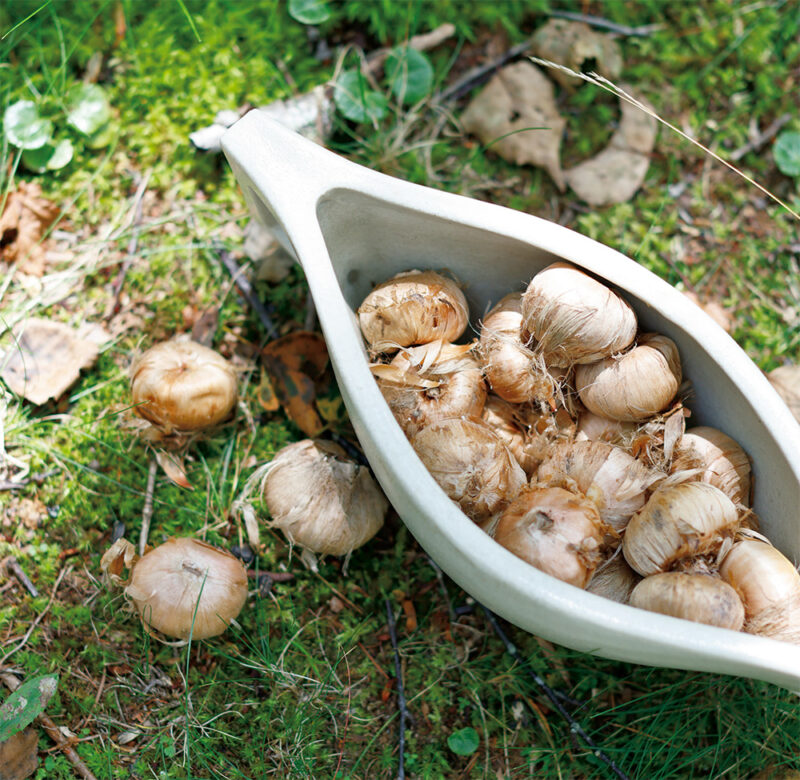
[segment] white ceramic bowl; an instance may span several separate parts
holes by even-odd
[[[752,458],[755,481],[755,506],[765,534],[793,561],[800,559],[800,426],[751,360],[723,330],[674,288],[615,250],[546,220],[494,205],[404,182],[347,162],[253,110],[226,133],[221,143],[254,215],[279,235],[304,268],[344,401],[371,466],[397,512],[426,551],[463,588],[483,604],[521,628],[574,649],[635,663],[741,675],[800,690],[800,646],[677,619],[615,603],[564,583],[529,566],[486,536],[449,500],[417,458],[382,397],[371,374],[354,311],[374,285],[408,268],[450,269],[464,285],[474,322],[508,291],[523,290],[536,271],[561,258],[586,269],[617,288],[634,307],[643,328],[667,334],[679,347],[685,375],[693,381],[692,423],[717,427],[738,440]]]

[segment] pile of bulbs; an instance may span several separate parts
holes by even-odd
[[[483,319],[477,341],[456,345],[469,323],[468,304],[457,282],[430,271],[407,271],[375,287],[358,309],[359,324],[374,361],[371,367],[382,394],[418,456],[449,497],[497,542],[536,568],[573,585],[620,602],[680,618],[800,643],[800,577],[791,562],[757,532],[757,521],[751,510],[750,460],[740,446],[724,432],[703,426],[684,431],[685,409],[678,398],[683,379],[678,347],[664,335],[640,332],[634,310],[620,295],[571,265],[559,261],[536,274],[525,292],[506,295]]]

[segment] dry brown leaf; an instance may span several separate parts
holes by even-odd
[[[188,489],[193,489],[185,472],[185,467],[181,458],[174,454],[158,448],[155,453],[156,460],[168,478],[175,484],[180,487]]]
[[[36,729],[29,727],[0,743],[0,780],[23,780],[36,772],[38,765],[37,745],[38,741],[38,735]]]
[[[0,359],[0,376],[12,391],[37,405],[59,398],[78,378],[81,370],[92,365],[98,356],[98,344],[101,340],[97,326],[88,326],[79,331],[61,323],[44,319],[29,319],[15,333],[14,342]]]
[[[9,194],[0,218],[0,260],[10,263],[15,261],[19,269],[25,273],[42,276],[46,268],[44,234],[58,216],[59,208],[55,203],[43,197],[40,186],[36,183],[20,182],[17,190]]]
[[[622,99],[620,103],[621,117],[619,127],[612,136],[607,147],[593,157],[564,172],[564,177],[571,188],[589,205],[600,206],[624,202],[630,199],[642,184],[650,163],[650,154],[654,146],[657,133],[657,121],[653,116]],[[622,86],[623,90],[630,94],[648,108],[652,109],[649,103],[627,86]]]
[[[689,291],[684,291],[684,295],[703,310],[709,316],[729,334],[732,328],[732,319],[730,315],[720,302],[712,299],[703,303],[696,293]]]
[[[309,437],[317,436],[325,427],[315,407],[318,391],[322,389],[327,375],[328,355],[324,339],[320,334],[309,332],[296,332],[276,340],[267,345],[262,352],[262,360],[270,381],[268,389],[263,380],[259,389],[265,391],[272,390],[289,418]],[[267,397],[261,402],[271,406],[272,401]]]
[[[534,34],[531,44],[531,50],[538,57],[566,67],[579,73],[592,71],[613,81],[621,74],[623,63],[621,51],[615,40],[604,34],[593,31],[586,23],[570,21],[562,19],[551,19]],[[551,73],[553,79],[566,88],[573,89],[585,83],[582,78],[554,69]]]
[[[767,378],[787,405],[796,419],[800,422],[800,366],[794,365],[787,365],[775,369],[768,374]]]
[[[536,165],[545,169],[562,192],[565,187],[560,162],[560,145],[566,122],[559,113],[555,102],[553,85],[539,68],[529,62],[517,62],[498,71],[481,92],[471,101],[461,118],[464,128],[511,163]]]

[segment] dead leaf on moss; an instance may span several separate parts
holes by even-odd
[[[42,277],[46,267],[43,235],[59,215],[59,206],[42,196],[41,187],[36,183],[20,182],[17,190],[9,194],[0,218],[0,260],[10,263],[15,262],[18,268],[25,273]]]
[[[584,201],[593,206],[600,206],[625,202],[630,199],[643,183],[650,163],[650,156],[656,140],[657,122],[653,116],[625,100],[620,99],[621,118],[619,126],[613,135],[607,147],[593,157],[564,172],[564,177],[569,185]],[[651,105],[628,86],[622,86],[623,90],[652,110]]]
[[[98,346],[106,335],[98,325],[87,325],[79,331],[61,323],[43,319],[30,319],[16,330],[14,341],[0,358],[0,376],[12,391],[37,405],[59,398],[78,378],[81,370],[92,365],[98,356]]]
[[[38,765],[38,756],[37,752],[38,736],[36,729],[29,727],[0,743],[0,780],[23,780],[36,772]]]
[[[156,460],[168,478],[175,484],[180,487],[187,489],[194,489],[189,481],[185,471],[185,466],[181,457],[173,453],[170,453],[162,449],[157,449],[155,453]]]
[[[595,32],[586,23],[570,21],[562,19],[551,19],[533,35],[530,49],[538,57],[566,67],[579,73],[592,71],[613,81],[622,73],[623,60],[620,48],[616,41],[607,35]],[[585,83],[582,79],[559,70],[553,69],[551,73],[552,78],[567,89],[573,89]]]
[[[270,379],[270,387],[288,416],[307,436],[313,437],[319,434],[325,427],[315,407],[318,392],[325,383],[328,354],[324,339],[320,334],[309,332],[296,332],[271,342],[262,350],[262,360]]]
[[[800,422],[800,366],[796,365],[787,365],[776,368],[766,376],[774,388],[787,405],[795,418]]]
[[[729,334],[732,328],[732,319],[730,314],[719,301],[713,299],[702,302],[696,293],[689,291],[684,291],[684,295],[703,310],[709,316]]]
[[[517,62],[498,71],[481,92],[471,101],[461,118],[464,128],[478,137],[483,143],[508,161],[519,165],[530,164],[544,168],[562,192],[565,187],[560,162],[560,145],[566,122],[556,107],[553,85],[539,68],[528,62]]]

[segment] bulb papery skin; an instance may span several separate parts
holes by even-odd
[[[751,476],[750,460],[742,448],[730,437],[715,428],[700,426],[687,431],[678,442],[671,472],[692,469],[702,469],[701,480],[717,487],[725,493],[735,504],[750,506]]]
[[[744,622],[744,607],[735,589],[719,578],[701,574],[692,574],[680,572],[669,572],[646,577],[636,586],[631,594],[629,602],[631,606],[675,617],[737,631],[741,630]]]
[[[636,335],[637,321],[634,311],[625,300],[609,288],[568,263],[558,262],[547,267],[534,276],[523,296],[522,307],[524,327],[537,341],[537,352],[541,354],[548,366],[568,367],[574,364],[591,363],[622,351],[631,345]]]
[[[621,554],[617,554],[610,562],[599,565],[586,587],[587,591],[623,604],[629,603],[630,595],[633,590],[642,579],[627,563]]]
[[[472,520],[479,523],[486,521],[514,500],[527,481],[525,473],[501,438],[478,419],[453,418],[433,423],[417,432],[410,441],[420,459],[443,490]]]
[[[529,478],[534,474],[541,461],[541,450],[547,445],[539,443],[538,433],[531,437],[521,419],[520,407],[515,407],[495,396],[489,395],[481,415],[481,419],[494,433],[498,435],[514,456]]]
[[[435,343],[401,350],[388,366],[373,367],[373,371],[380,370],[377,379],[380,390],[396,419],[407,436],[412,436],[423,427],[439,420],[459,416],[481,416],[486,399],[487,392],[480,365],[466,350],[468,346]],[[436,357],[427,357],[435,351]]]
[[[222,422],[231,414],[238,400],[236,376],[234,369],[219,353],[193,341],[174,339],[154,346],[134,360],[130,370],[130,378],[132,399],[137,413],[167,434],[174,432],[190,432],[211,427]]]
[[[646,466],[621,449],[605,442],[589,441],[564,441],[556,444],[537,471],[536,480],[541,485],[558,486],[582,493],[595,504],[602,519],[618,532],[623,530],[633,514],[645,505],[646,491],[659,481],[665,478],[664,474]]]
[[[399,274],[377,286],[363,301],[357,312],[362,333],[373,353],[393,353],[400,347],[429,343],[438,339],[450,342],[456,340],[464,331],[468,323],[468,304],[457,282],[432,271],[413,270]]]
[[[145,626],[177,639],[204,639],[221,634],[240,612],[247,598],[247,573],[240,561],[230,554],[201,541],[191,538],[173,538],[148,552],[134,564],[125,593],[133,602]]]
[[[682,378],[681,364],[677,348],[668,337],[655,334],[646,334],[641,337],[637,346],[619,358],[608,358],[589,365],[577,366],[575,380],[580,399],[588,410],[599,416],[621,421],[636,422],[645,420],[664,410],[675,397]]]
[[[735,543],[720,565],[720,574],[737,592],[743,601],[745,612],[744,631],[800,645],[800,576],[791,561],[775,548],[764,542],[749,539]]]
[[[592,503],[561,488],[527,487],[503,513],[494,532],[495,541],[534,567],[563,581],[581,588],[586,586],[598,564],[602,561],[606,528]]]
[[[738,514],[734,503],[718,488],[703,482],[688,482],[656,489],[642,509],[631,517],[623,538],[623,550],[626,560],[642,577],[668,571],[678,560],[717,552],[725,540],[733,535],[739,525]]]
[[[800,422],[800,365],[788,365],[776,368],[767,375],[769,381],[787,405],[797,421]]]
[[[599,416],[588,411],[584,411],[578,416],[577,438],[592,441],[602,441],[617,445],[623,446],[634,437],[637,427],[635,423],[612,420]]]
[[[269,510],[271,518],[270,525],[281,529],[291,543],[313,553],[343,556],[362,546],[374,536],[382,526],[388,507],[388,501],[366,467],[353,462],[339,446],[331,442],[306,439],[286,446],[274,457],[261,486],[262,499]]]
[[[480,338],[480,352],[486,377],[494,393],[507,402],[520,404],[537,401],[555,408],[556,398],[559,394],[558,378],[549,372],[541,356],[537,356],[523,344],[521,333],[522,323],[521,303],[522,295],[517,292],[504,297],[489,313],[483,321]]]

